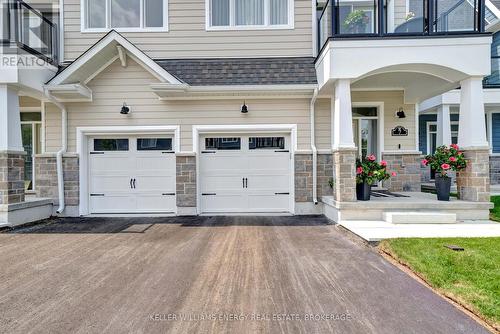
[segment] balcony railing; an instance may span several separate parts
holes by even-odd
[[[58,32],[57,25],[45,17],[39,12],[23,1],[19,0],[0,0],[0,34],[4,52],[9,47],[19,48],[44,60],[54,65],[57,65],[58,59]]]
[[[325,5],[318,21],[318,35],[319,51],[330,38],[361,38],[395,36],[418,36],[441,35],[464,34],[484,32],[485,0],[361,0],[357,1],[347,0],[328,0]]]

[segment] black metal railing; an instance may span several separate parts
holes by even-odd
[[[329,38],[363,38],[393,36],[414,36],[447,35],[467,34],[484,32],[485,26],[485,0],[408,0],[408,12],[402,12],[400,8],[395,8],[394,1],[380,0],[351,1],[347,0],[328,0],[324,6],[318,20],[318,47],[320,51]]]
[[[57,65],[58,59],[58,29],[56,24],[52,22],[41,13],[23,1],[19,0],[0,0],[1,43],[2,43],[4,52],[8,47],[19,48],[44,60],[54,65]]]

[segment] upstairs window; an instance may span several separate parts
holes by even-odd
[[[293,28],[293,0],[209,0],[209,5],[207,19],[208,19],[207,26],[208,30],[247,29],[281,29]]]
[[[106,31],[111,29],[115,29],[119,31],[167,31],[167,0],[83,0],[84,7],[83,10],[82,31],[95,32]]]

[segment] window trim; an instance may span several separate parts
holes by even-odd
[[[438,130],[437,128],[438,122],[436,121],[427,121],[426,130],[427,130],[426,139],[426,145],[427,155],[433,154],[435,153],[430,151],[431,141],[431,135],[433,134],[437,135]],[[458,131],[450,131],[452,139],[454,137],[458,137]],[[459,125],[459,121],[450,121],[450,126],[453,125]],[[436,130],[431,132],[430,128],[431,124],[436,126]],[[436,136],[436,141],[437,139],[437,137]]]
[[[140,27],[118,28],[116,27],[114,28],[110,26],[111,22],[111,0],[103,0],[106,1],[105,7],[106,9],[106,28],[88,28],[87,10],[88,0],[81,0],[80,6],[81,16],[80,18],[81,22],[81,33],[99,33],[108,32],[112,30],[119,32],[169,32],[169,22],[168,17],[169,11],[168,4],[168,0],[163,0],[163,27],[145,27],[145,11],[144,0],[140,0],[140,9],[141,13],[140,22]]]
[[[288,0],[288,24],[284,25],[269,25],[269,19],[270,15],[269,12],[270,4],[270,0],[264,0],[264,25],[234,25],[234,13],[230,10],[230,26],[211,26],[211,0],[205,0],[205,15],[206,31],[224,31],[267,30],[294,30],[294,0]],[[230,2],[234,2],[234,0],[229,0]]]

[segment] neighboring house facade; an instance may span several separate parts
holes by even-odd
[[[490,149],[490,178],[491,184],[500,184],[500,61],[500,18],[499,1],[486,1],[486,30],[493,34],[491,50],[491,62],[492,70],[490,75],[485,77],[483,82],[484,92],[484,104],[486,127],[486,134]],[[433,153],[438,146],[447,145],[458,142],[460,95],[460,90],[456,89],[422,102],[419,106],[419,147],[424,155]],[[428,168],[422,167],[422,181],[427,182],[434,179],[434,173]]]
[[[383,185],[393,191],[420,191],[418,103],[462,84],[463,103],[459,113],[471,121],[459,129],[459,142],[473,154],[471,166],[481,165],[480,152],[488,144],[482,130],[486,124],[475,116],[482,113],[482,78],[490,73],[490,35],[484,32],[485,3],[479,0],[471,9],[468,1],[331,1],[324,3],[306,0],[199,0],[187,2],[179,0],[68,0],[60,1],[59,24],[46,23],[53,33],[39,33],[45,46],[27,45],[31,40],[18,40],[25,33],[14,26],[3,41],[19,58],[36,56],[49,62],[27,72],[18,65],[2,70],[13,74],[1,84],[0,114],[6,122],[0,122],[4,134],[0,149],[7,164],[19,165],[29,141],[18,129],[30,122],[33,160],[24,159],[24,171],[32,169],[31,183],[37,197],[52,200],[56,214],[71,216],[95,214],[172,214],[283,213],[300,214],[323,213],[323,197],[334,198],[333,211],[339,213],[342,203],[355,203],[355,158],[371,154],[388,161],[390,169],[398,174]],[[21,187],[21,174],[10,173],[1,184],[3,206],[25,202],[25,187]],[[475,202],[487,202],[487,188],[474,184],[464,186],[463,199]],[[22,20],[11,7],[8,22]],[[8,1],[16,6],[23,6],[23,1]],[[32,114],[39,105],[39,118]],[[328,183],[333,177],[333,189]]]

